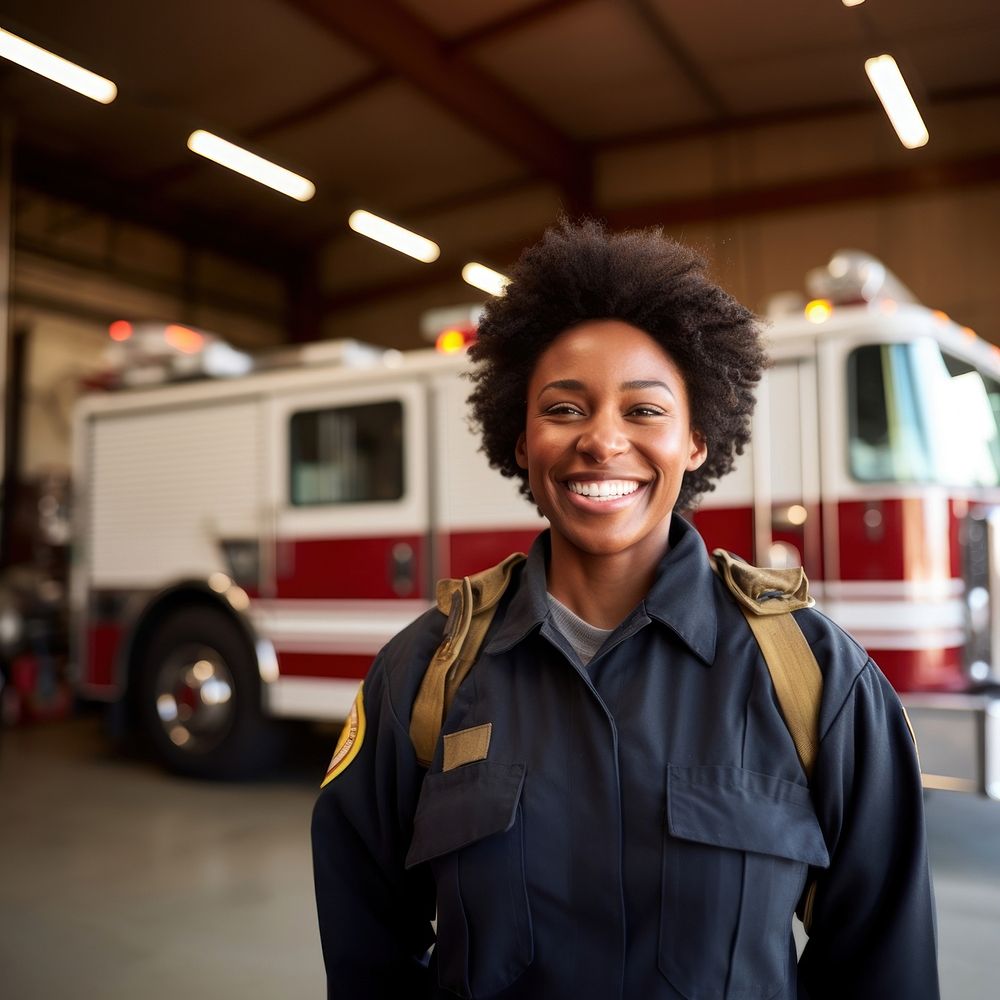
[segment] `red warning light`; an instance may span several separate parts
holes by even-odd
[[[113,322],[109,326],[109,334],[112,339],[117,342],[122,342],[129,339],[132,336],[133,328],[130,322],[123,320],[118,320]]]
[[[192,354],[199,352],[203,348],[204,338],[202,334],[183,326],[172,324],[167,326],[164,332],[164,338],[168,345],[183,353]]]

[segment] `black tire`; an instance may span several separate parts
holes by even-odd
[[[153,754],[171,771],[188,776],[213,779],[252,777],[278,756],[278,727],[262,715],[260,679],[250,643],[236,622],[221,610],[197,605],[171,611],[156,627],[137,665],[136,688],[139,725]]]

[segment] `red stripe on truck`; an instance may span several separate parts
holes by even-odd
[[[540,530],[541,525],[538,530],[515,530],[454,532],[447,536],[449,564],[447,575],[454,578],[462,577],[497,564],[513,552],[527,552]]]
[[[968,689],[968,682],[963,669],[961,648],[937,648],[933,649],[902,650],[868,649],[869,654],[878,665],[897,692],[960,691]]]
[[[312,653],[300,652],[278,652],[279,673],[281,677],[335,678],[364,679],[375,657],[370,655]]]

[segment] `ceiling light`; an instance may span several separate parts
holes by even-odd
[[[364,210],[356,210],[349,216],[348,225],[354,231],[400,252],[426,263],[430,263],[438,259],[440,252],[439,246],[432,241]]]
[[[301,202],[309,201],[315,195],[315,186],[311,181],[217,136],[204,130],[197,130],[188,137],[187,146],[192,151]]]
[[[865,61],[865,70],[902,144],[908,148],[919,148],[928,142],[929,134],[898,67],[892,56],[884,54]]]
[[[467,283],[492,295],[501,295],[510,281],[508,277],[479,263],[471,262],[462,267],[462,277]]]
[[[865,0],[842,0],[843,5],[847,7],[852,7],[857,6],[865,2]]]
[[[117,87],[113,82],[0,28],[0,55],[19,65],[103,104],[110,104],[117,95]]]

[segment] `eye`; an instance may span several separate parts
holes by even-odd
[[[550,405],[543,410],[545,415],[566,416],[582,415],[582,410],[574,404],[563,402]]]
[[[650,404],[640,404],[630,409],[627,415],[641,418],[656,417],[665,415],[665,411],[661,408]]]

